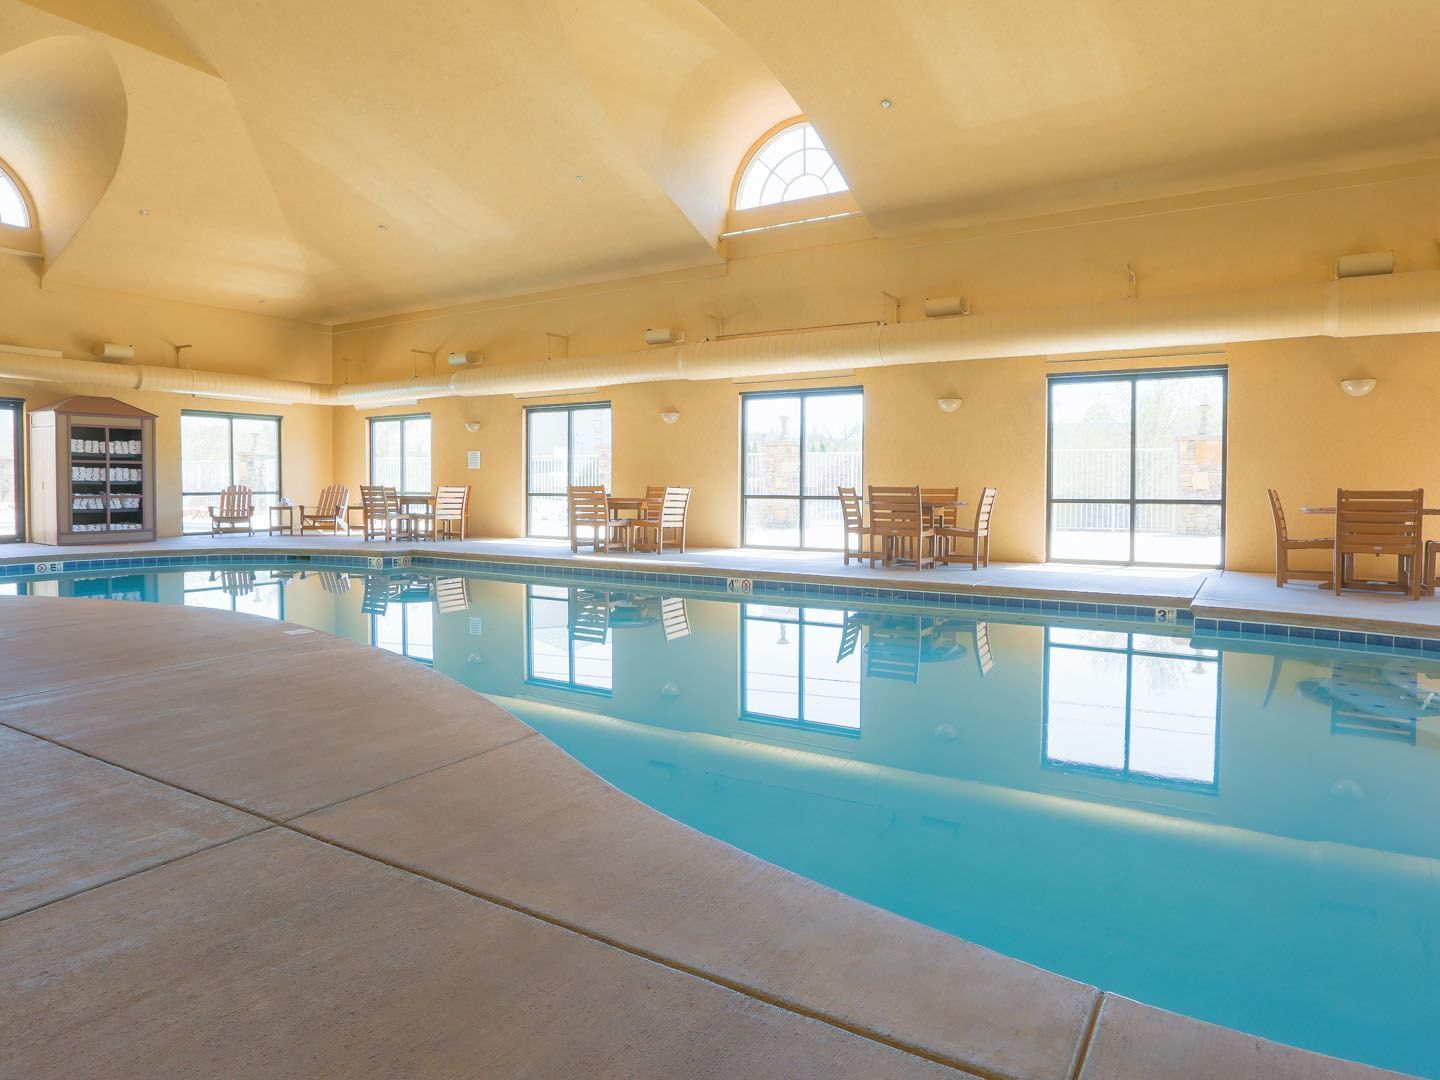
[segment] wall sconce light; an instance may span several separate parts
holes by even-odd
[[[942,412],[952,414],[958,411],[962,404],[963,399],[956,397],[937,398],[937,403]]]
[[[1340,388],[1348,395],[1354,397],[1362,397],[1371,393],[1375,387],[1377,381],[1373,378],[1352,378],[1340,380]]]
[[[464,424],[464,428],[467,432],[472,433],[478,432],[481,428],[481,423],[474,421],[469,421]]]
[[[664,410],[660,413],[660,417],[664,423],[671,425],[675,424],[680,419],[680,413],[676,410]]]

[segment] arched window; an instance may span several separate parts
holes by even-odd
[[[0,224],[24,229],[28,229],[31,224],[28,206],[25,198],[18,184],[0,167]]]
[[[813,126],[806,120],[798,120],[785,126],[766,139],[752,154],[743,169],[736,193],[735,210],[744,210],[802,199],[848,191],[848,185]]]

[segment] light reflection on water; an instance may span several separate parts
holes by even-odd
[[[1424,1074],[1440,1074],[1440,871],[1439,664],[1412,657],[1306,650],[1228,638],[1221,649],[1136,624],[1005,622],[955,614],[702,599],[644,591],[475,578],[198,568],[194,570],[36,581],[19,587],[44,594],[105,596],[219,608],[290,620],[413,657],[493,698],[623,790],[677,819],[837,889],[1032,963],[1162,1007],[1339,1056]]]

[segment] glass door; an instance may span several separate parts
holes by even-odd
[[[861,488],[863,473],[864,398],[861,389],[746,394],[742,400],[743,487],[742,532],[744,546],[837,550],[843,547],[843,523],[838,492],[839,486]]]
[[[1055,561],[1209,567],[1223,564],[1224,538],[1226,375],[1224,368],[1095,376],[1055,376],[1049,382],[1048,506],[1048,558]]]
[[[533,408],[526,411],[526,532],[531,537],[568,537],[567,506],[567,486],[609,486],[611,481],[612,417],[610,404],[601,404]]]
[[[0,542],[22,541],[24,533],[23,502],[24,477],[22,465],[22,434],[23,402],[17,399],[0,399]]]

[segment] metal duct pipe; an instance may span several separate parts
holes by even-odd
[[[1004,357],[1177,347],[1324,336],[1341,337],[1440,332],[1440,271],[1419,271],[1256,290],[1119,300],[1057,308],[749,336],[592,357],[477,367],[420,378],[331,386],[206,371],[42,357],[0,349],[0,378],[297,404],[383,404],[450,396],[555,393],[590,387],[673,380],[739,378]]]

